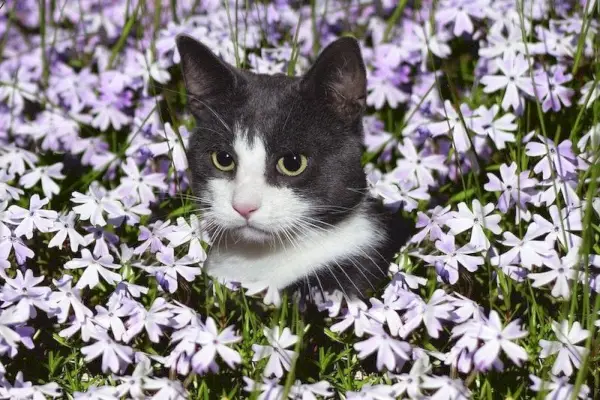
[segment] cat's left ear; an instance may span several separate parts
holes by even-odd
[[[349,37],[343,37],[328,45],[321,53],[313,65],[301,80],[301,87],[304,92],[316,97],[325,99],[333,108],[336,113],[345,118],[356,118],[361,116],[366,106],[366,72],[360,48],[356,39]]]
[[[241,76],[236,72],[234,67],[222,60],[204,44],[187,35],[177,35],[176,43],[181,59],[181,66],[189,103],[192,113],[198,115],[208,111],[214,113],[212,110],[216,109],[221,105],[230,101],[241,82]]]

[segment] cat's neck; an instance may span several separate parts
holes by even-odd
[[[234,281],[242,284],[264,282],[275,288],[281,289],[300,280],[314,276],[333,265],[344,268],[340,265],[357,258],[363,258],[370,253],[372,254],[386,239],[385,231],[376,217],[369,213],[367,205],[365,203],[362,207],[358,207],[343,220],[332,226],[323,229],[313,230],[301,233],[292,240],[275,241],[262,244],[237,240],[229,235],[213,244],[205,265],[208,274],[220,280]]]

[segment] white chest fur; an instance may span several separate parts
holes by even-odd
[[[233,238],[225,238],[211,248],[205,267],[209,275],[219,279],[238,282],[243,284],[250,283],[263,282],[280,289],[320,269],[345,259],[360,256],[382,242],[384,238],[379,226],[361,210],[357,210],[353,215],[337,225],[326,230],[312,231],[296,238],[295,243],[288,242],[259,244],[242,241],[235,242]]]

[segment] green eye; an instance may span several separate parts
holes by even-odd
[[[307,165],[307,157],[303,155],[291,153],[280,158],[277,163],[277,170],[282,174],[288,176],[297,176],[301,174],[306,169]]]
[[[224,151],[215,151],[211,153],[211,159],[215,167],[220,170],[225,172],[229,172],[233,170],[235,166],[235,163],[232,156],[228,153]]]

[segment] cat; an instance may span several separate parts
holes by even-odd
[[[342,37],[328,45],[302,77],[258,74],[232,66],[218,57],[205,45],[186,35],[179,35],[176,40],[187,94],[187,107],[196,119],[197,127],[190,137],[187,153],[191,185],[208,232],[213,242],[204,266],[209,275],[220,280],[245,284],[264,283],[273,288],[284,290],[310,288],[331,292],[337,289],[349,296],[363,297],[368,290],[377,289],[385,278],[396,253],[406,242],[412,231],[411,225],[397,213],[391,215],[368,193],[366,177],[361,162],[363,139],[363,116],[366,106],[366,72],[358,41],[349,37]]]

